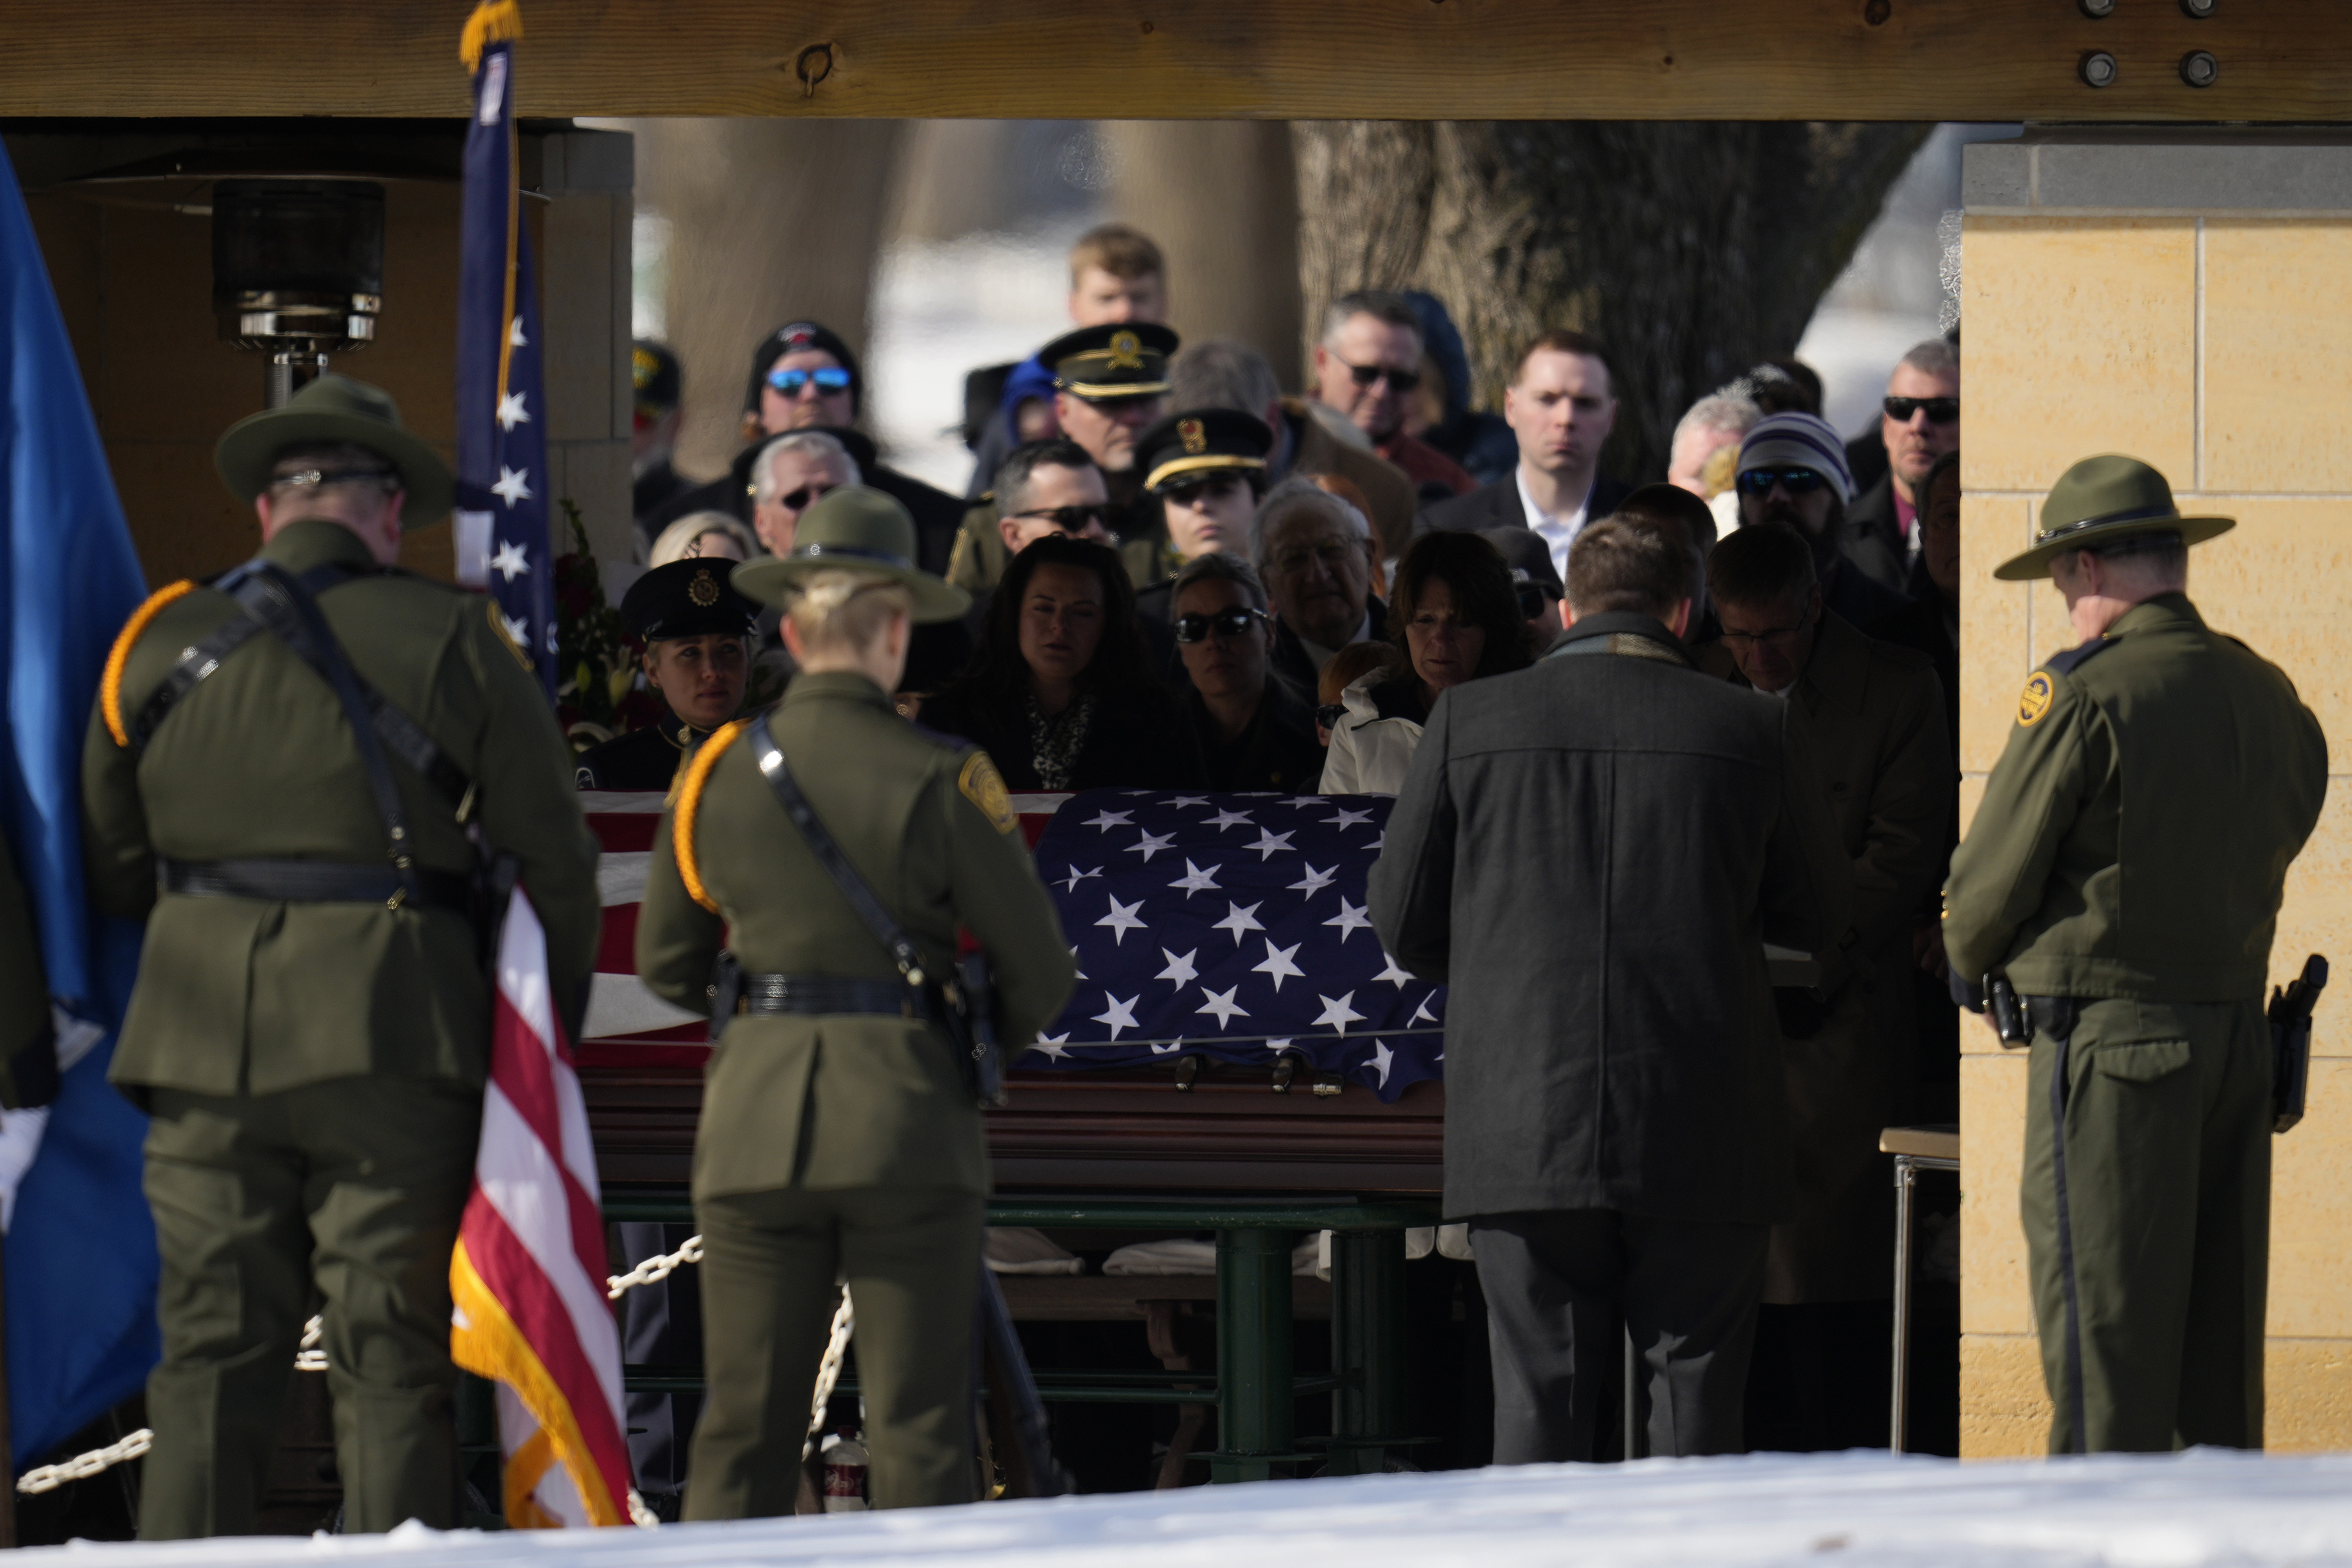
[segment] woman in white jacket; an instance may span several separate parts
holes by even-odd
[[[1532,644],[1507,566],[1491,543],[1474,532],[1433,531],[1414,540],[1399,564],[1389,603],[1388,636],[1405,648],[1411,668],[1395,678],[1377,671],[1352,682],[1340,695],[1345,712],[1334,727],[1320,786],[1323,795],[1398,794],[1432,707],[1444,690],[1465,681],[1523,668],[1532,663]]]

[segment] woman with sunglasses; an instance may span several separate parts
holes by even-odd
[[[1307,700],[1270,668],[1275,638],[1264,583],[1251,566],[1236,555],[1211,552],[1190,560],[1172,582],[1173,636],[1192,688],[1184,702],[1202,754],[1210,789],[1235,791],[1281,790],[1297,793],[1315,788],[1326,759]]]
[[[963,675],[921,706],[924,725],[971,740],[986,750],[1013,793],[1076,791],[1102,787],[1181,789],[1203,785],[1203,765],[1182,710],[1151,673],[1126,574],[1113,550],[1093,541],[1052,531],[1034,540],[1013,557],[989,604],[981,646]]]
[[[1398,794],[1433,706],[1443,690],[1462,682],[1525,668],[1532,662],[1531,640],[1509,569],[1493,544],[1474,532],[1433,531],[1415,540],[1399,564],[1389,602],[1388,637],[1403,648],[1411,668],[1402,677],[1366,676],[1341,694],[1345,713],[1334,727],[1320,790],[1323,795]]]

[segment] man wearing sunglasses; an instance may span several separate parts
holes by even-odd
[[[1959,358],[1957,347],[1939,338],[1914,345],[1893,370],[1883,402],[1880,431],[1888,464],[1887,471],[1855,497],[1847,513],[1845,551],[1859,571],[1885,586],[1917,598],[1932,591],[1918,571],[1921,539],[1918,520],[1920,488],[1938,458],[1959,448]]]
[[[1742,526],[1776,525],[1793,530],[1809,545],[1824,604],[1855,626],[1865,625],[1907,602],[1902,594],[1870,578],[1854,565],[1844,551],[1846,509],[1853,491],[1843,444],[1827,423],[1816,416],[1792,412],[1769,416],[1751,428],[1741,446],[1736,478]]]
[[[1420,386],[1423,345],[1419,315],[1403,298],[1385,291],[1360,290],[1336,299],[1327,311],[1323,339],[1313,350],[1316,399],[1349,418],[1380,455],[1401,468],[1424,496],[1447,497],[1466,494],[1477,488],[1475,479],[1449,457],[1407,433],[1405,424],[1409,405]]]
[[[1246,563],[1234,554],[1210,552],[1189,562],[1173,581],[1174,637],[1192,687],[1184,701],[1206,765],[1209,788],[1235,791],[1270,790],[1311,791],[1324,768],[1324,750],[1318,741],[1315,717],[1305,698],[1272,669],[1275,633],[1263,582]]]

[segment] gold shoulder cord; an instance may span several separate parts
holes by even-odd
[[[698,904],[713,913],[719,913],[719,907],[709,895],[699,875],[694,847],[694,832],[700,795],[717,760],[745,729],[745,722],[738,721],[716,731],[698,748],[678,784],[673,816],[673,839],[674,856],[686,890]]]
[[[121,710],[121,686],[129,654],[155,616],[167,605],[191,592],[198,585],[192,580],[179,580],[152,594],[131,616],[114,642],[103,668],[101,687],[101,711],[110,732],[119,747],[128,748],[131,742]]]

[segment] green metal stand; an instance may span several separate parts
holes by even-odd
[[[1286,1229],[1229,1228],[1217,1231],[1217,1321],[1220,1447],[1209,1458],[1213,1483],[1260,1480],[1312,1458],[1294,1451],[1296,1391],[1293,1386],[1291,1258],[1295,1236]]]
[[[1411,1442],[1404,1435],[1404,1238],[1401,1229],[1339,1229],[1331,1237],[1332,1366],[1340,1386],[1334,1393],[1328,1474],[1378,1473],[1385,1468],[1389,1449]]]

